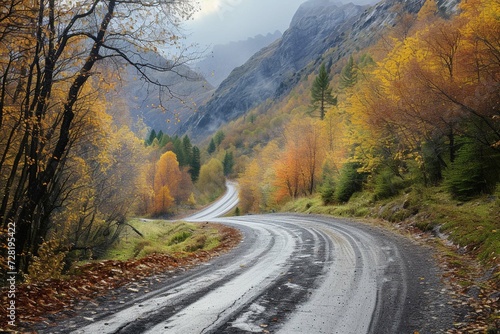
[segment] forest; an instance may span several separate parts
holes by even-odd
[[[229,125],[228,138],[234,137],[227,145],[235,145],[246,163],[239,164],[242,212],[266,211],[280,206],[287,201],[319,192],[325,204],[348,202],[353,194],[364,189],[370,190],[376,200],[391,197],[410,185],[443,186],[454,199],[465,201],[482,194],[492,194],[497,191],[500,178],[500,113],[499,106],[500,44],[499,5],[493,1],[467,1],[460,4],[460,14],[450,18],[440,17],[435,1],[427,1],[417,15],[400,14],[398,22],[376,45],[349,56],[339,68],[332,67],[327,54],[314,65],[319,69],[305,80],[282,102],[253,110],[251,116]],[[245,161],[249,152],[256,153],[250,161]]]
[[[171,214],[181,205],[189,206],[210,201],[224,190],[223,165],[217,160],[201,166],[199,148],[192,146],[188,137],[171,139],[162,138],[139,122],[134,125],[120,90],[120,71],[135,70],[138,84],[154,87],[162,93],[161,98],[180,99],[169,87],[167,82],[160,82],[153,73],[175,71],[193,57],[180,42],[179,25],[194,13],[195,7],[190,1],[79,1],[75,2],[8,0],[0,4],[0,221],[2,249],[2,273],[15,272],[19,280],[35,280],[59,276],[77,260],[98,258],[119,238],[131,216],[163,216]],[[154,63],[147,54],[158,51],[158,44],[168,48],[167,61]],[[176,118],[163,108],[166,118]],[[200,192],[192,185],[195,180],[199,185]]]

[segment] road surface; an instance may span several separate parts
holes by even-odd
[[[226,191],[224,195],[219,199],[215,202],[202,210],[188,217],[181,219],[183,220],[195,222],[211,220],[211,219],[224,216],[226,214],[236,207],[239,201],[238,194],[238,190],[237,185],[233,182],[228,181],[226,184]]]
[[[227,209],[209,207],[202,213],[188,217],[192,221],[208,220],[234,226],[242,231],[244,238],[238,247],[206,264],[169,278],[158,288],[111,307],[104,300],[91,320],[83,314],[77,319],[71,319],[46,332],[55,333],[177,333],[181,334],[204,333],[298,333],[302,334],[329,333],[444,333],[453,323],[446,290],[440,283],[430,251],[392,233],[356,222],[311,215],[279,214],[216,218]],[[220,203],[230,204],[236,193],[236,186],[228,191],[229,196],[222,198]]]

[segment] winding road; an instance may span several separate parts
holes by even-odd
[[[160,288],[128,301],[118,308],[103,313],[91,321],[72,322],[77,328],[68,328],[56,332],[88,333],[173,333],[177,334],[212,333],[298,333],[302,334],[331,333],[443,333],[451,326],[452,318],[446,290],[442,285],[430,251],[388,231],[357,222],[313,215],[275,214],[220,218],[237,204],[237,186],[229,183],[227,193],[218,203],[184,220],[193,221],[213,221],[236,227],[242,231],[244,239],[234,250],[207,263],[168,279]]]

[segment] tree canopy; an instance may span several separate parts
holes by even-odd
[[[0,41],[2,49],[0,56],[0,163],[2,196],[0,210],[0,221],[3,227],[13,223],[16,227],[16,271],[27,273],[31,261],[47,238],[52,227],[54,215],[68,197],[70,186],[68,169],[82,167],[72,164],[77,160],[74,151],[88,139],[91,147],[99,137],[87,136],[99,127],[104,119],[106,97],[101,92],[111,89],[112,80],[124,66],[131,66],[145,83],[158,86],[166,93],[172,92],[166,83],[152,77],[156,71],[172,71],[188,60],[179,41],[179,23],[189,18],[195,9],[190,1],[151,0],[143,1],[102,0],[66,1],[30,1],[21,0],[2,3],[0,22]],[[158,51],[160,47],[171,52],[170,61],[162,63],[147,55]],[[82,148],[80,158],[88,163],[90,150]],[[90,164],[88,172],[95,168]],[[123,218],[112,219],[118,222]]]

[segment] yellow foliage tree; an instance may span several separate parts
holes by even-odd
[[[167,213],[174,203],[175,196],[179,191],[179,187],[182,175],[176,155],[172,151],[168,151],[162,155],[156,165],[156,170],[154,178],[154,214],[162,214]]]
[[[197,184],[198,188],[202,190],[203,194],[207,197],[208,200],[213,200],[223,193],[225,186],[225,179],[223,169],[223,165],[221,161],[213,157],[210,161],[201,167],[200,172],[199,178]]]

